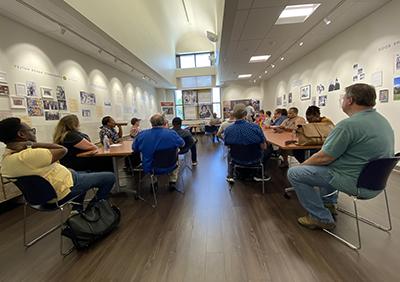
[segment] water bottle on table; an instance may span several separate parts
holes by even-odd
[[[104,151],[107,152],[111,151],[110,150],[110,141],[107,135],[104,135],[103,142]]]

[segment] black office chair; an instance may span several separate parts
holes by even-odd
[[[178,148],[171,148],[169,149],[158,150],[154,152],[152,164],[152,169],[150,174],[151,186],[153,197],[153,203],[150,203],[154,209],[157,207],[156,183],[156,177],[162,175],[166,175],[170,173],[175,170],[178,166]],[[136,198],[148,203],[140,194],[141,185],[139,185],[137,194]],[[176,189],[177,192],[184,193],[182,190]],[[167,169],[167,171],[160,173],[160,170],[165,170],[163,169]],[[141,182],[141,178],[139,181]]]
[[[215,138],[216,138],[218,142],[219,140],[219,139],[216,135],[217,132],[219,127],[212,125],[213,126],[209,125],[205,125],[204,131],[205,129],[205,135],[207,135],[211,136],[213,144],[215,142]]]
[[[388,200],[386,190],[386,183],[393,169],[400,160],[400,153],[396,153],[395,157],[372,160],[365,165],[358,178],[357,185],[357,190],[355,194],[348,194],[353,200],[354,210],[354,214],[344,209],[338,208],[339,211],[356,219],[356,224],[358,241],[356,246],[343,238],[332,232],[324,229],[325,232],[331,235],[354,250],[361,249],[361,237],[359,225],[359,220],[372,226],[387,232],[391,230],[392,226],[390,213]],[[357,204],[357,200],[367,200],[370,198],[363,198],[360,194],[360,188],[366,189],[378,192],[383,191],[384,193],[389,226],[386,227],[358,215]],[[325,196],[326,197],[338,192],[336,190],[335,192]],[[376,197],[380,193],[377,193]]]
[[[65,206],[73,204],[79,204],[74,202],[75,199],[80,196],[80,195],[67,199],[48,203],[51,201],[57,199],[57,195],[52,185],[45,179],[40,176],[33,175],[31,176],[26,176],[14,178],[9,178],[19,189],[22,193],[25,201],[24,205],[23,236],[24,246],[28,248],[43,238],[59,228],[64,224],[63,215],[62,213]],[[26,238],[27,212],[27,205],[33,209],[42,212],[59,211],[60,223],[28,242]],[[60,251],[61,255],[68,255],[73,249],[72,247],[66,252],[63,251],[63,240],[60,231]]]
[[[260,144],[241,145],[228,145],[230,149],[229,150],[229,154],[231,158],[230,162],[233,167],[233,176],[235,176],[236,170],[238,168],[248,168],[257,170],[261,169],[262,187],[262,193],[265,194],[264,175],[263,154],[261,147],[260,149]],[[230,183],[230,190],[232,190],[232,183]]]

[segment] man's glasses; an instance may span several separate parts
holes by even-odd
[[[29,131],[33,133],[35,136],[36,134],[36,128],[31,128],[26,130]]]

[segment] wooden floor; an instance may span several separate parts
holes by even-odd
[[[0,213],[0,281],[219,281],[400,281],[400,198],[399,175],[393,173],[390,179],[388,191],[392,210],[393,231],[389,234],[361,223],[363,248],[359,252],[353,251],[323,232],[307,230],[297,224],[296,218],[305,214],[295,197],[287,201],[282,196],[282,190],[287,184],[282,170],[276,168],[276,163],[271,160],[269,172],[274,179],[266,185],[267,193],[262,196],[260,184],[251,182],[243,183],[237,182],[231,193],[225,180],[226,168],[223,146],[219,144],[211,144],[207,138],[199,138],[199,166],[185,175],[185,195],[161,190],[159,196],[159,206],[156,210],[129,195],[114,196],[113,201],[121,208],[122,220],[119,229],[86,252],[74,252],[65,258],[59,255],[59,232],[54,233],[27,250],[22,245],[22,205]],[[381,222],[386,221],[383,198],[379,197],[369,203],[360,203],[362,214],[376,219]],[[55,215],[34,213],[30,218],[33,223],[29,229],[34,232],[42,230],[57,220]],[[351,219],[342,214],[338,218],[336,231],[355,239],[355,225]],[[342,196],[340,204],[351,207],[350,202]]]

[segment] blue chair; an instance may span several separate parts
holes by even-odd
[[[265,194],[264,175],[263,154],[261,147],[260,149],[260,144],[240,145],[234,144],[236,145],[229,145],[229,154],[231,159],[230,164],[233,165],[233,175],[235,175],[237,168],[248,168],[257,170],[261,169],[262,187],[262,193]],[[232,182],[230,185],[230,191],[232,188]]]
[[[45,179],[40,176],[34,175],[30,176],[26,176],[13,178],[8,179],[15,184],[23,194],[24,200],[23,238],[24,246],[28,248],[43,238],[59,228],[64,224],[63,213],[65,206],[73,204],[79,204],[73,201],[81,195],[70,198],[63,199],[59,201],[53,201],[57,199],[57,195],[52,185]],[[27,208],[28,206],[33,209],[42,212],[46,212],[59,211],[60,223],[28,242],[26,234],[27,216]],[[63,240],[60,231],[60,251],[61,255],[68,255],[73,249],[72,247],[66,252],[63,251]]]
[[[359,221],[361,221],[372,226],[387,232],[392,229],[392,225],[386,189],[386,183],[393,169],[400,160],[400,152],[395,157],[372,160],[365,165],[358,178],[357,185],[357,191],[353,194],[348,194],[353,200],[354,210],[354,214],[344,209],[338,208],[339,211],[356,219],[357,236],[358,240],[356,246],[333,232],[324,229],[324,231],[337,239],[351,248],[355,250],[361,249],[361,237],[359,225]],[[358,215],[357,204],[357,200],[368,200],[368,198],[363,198],[360,194],[360,188],[366,189],[378,192],[384,191],[384,193],[389,226],[386,227]],[[335,192],[325,196],[326,197],[339,192],[335,190]]]

